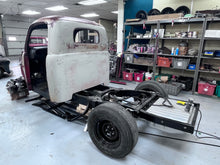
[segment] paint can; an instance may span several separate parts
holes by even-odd
[[[179,55],[186,55],[188,52],[188,43],[184,42],[181,42],[179,45]]]
[[[193,31],[192,39],[193,38],[198,38],[198,31]]]
[[[193,31],[189,31],[188,34],[188,38],[192,38],[193,34]]]

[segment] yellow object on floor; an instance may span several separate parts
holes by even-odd
[[[177,101],[177,104],[185,106],[183,105],[186,105],[186,102],[182,101]]]

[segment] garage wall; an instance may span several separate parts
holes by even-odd
[[[99,23],[105,27],[107,34],[109,44],[111,42],[116,42],[117,36],[116,28],[113,26],[115,22],[113,21],[102,19],[101,20],[100,18]]]
[[[218,0],[154,0],[153,3],[153,8],[156,8],[160,10],[160,12],[163,8],[168,7],[172,7],[174,10],[180,6],[184,6],[182,5],[189,7],[190,10],[191,8],[191,2],[193,1],[192,15],[193,13],[194,15],[197,10],[209,10],[214,9],[217,5],[218,10],[220,6],[220,1]]]
[[[28,28],[30,24],[34,21],[34,19],[26,18],[27,17],[15,16],[5,15],[2,19],[3,30],[5,35],[6,40],[8,49],[8,56],[15,56],[20,55],[23,49],[24,49],[24,45]],[[9,37],[16,37],[16,41],[11,41],[10,42]]]

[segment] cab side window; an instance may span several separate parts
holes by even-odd
[[[75,43],[83,43],[94,44],[98,44],[99,42],[99,33],[97,31],[89,29],[77,29],[75,30],[74,31],[73,38]]]

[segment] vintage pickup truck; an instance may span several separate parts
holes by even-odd
[[[121,158],[126,156],[136,145],[138,138],[138,130],[135,118],[142,118],[152,122],[190,133],[193,133],[199,107],[199,104],[192,102],[188,103],[188,111],[181,112],[187,115],[187,120],[182,121],[158,115],[148,110],[159,99],[165,100],[160,104],[165,107],[174,108],[169,100],[166,92],[161,88],[159,84],[152,81],[146,81],[138,85],[135,90],[129,90],[117,89],[107,86],[109,82],[109,57],[106,32],[104,27],[92,21],[75,18],[56,16],[50,16],[38,19],[30,25],[27,35],[24,51],[22,57],[21,70],[24,78],[13,80],[7,83],[7,88],[10,94],[19,93],[19,96],[25,96],[29,93],[24,90],[31,90],[39,94],[39,97],[27,100],[28,101],[38,100],[39,102],[32,104],[38,106],[47,111],[69,121],[82,120],[86,122],[88,126],[88,132],[93,142],[100,151],[109,156],[116,158]],[[30,42],[31,36],[37,36],[48,37],[48,45],[34,47],[30,46]],[[176,113],[176,109],[172,112]]]

